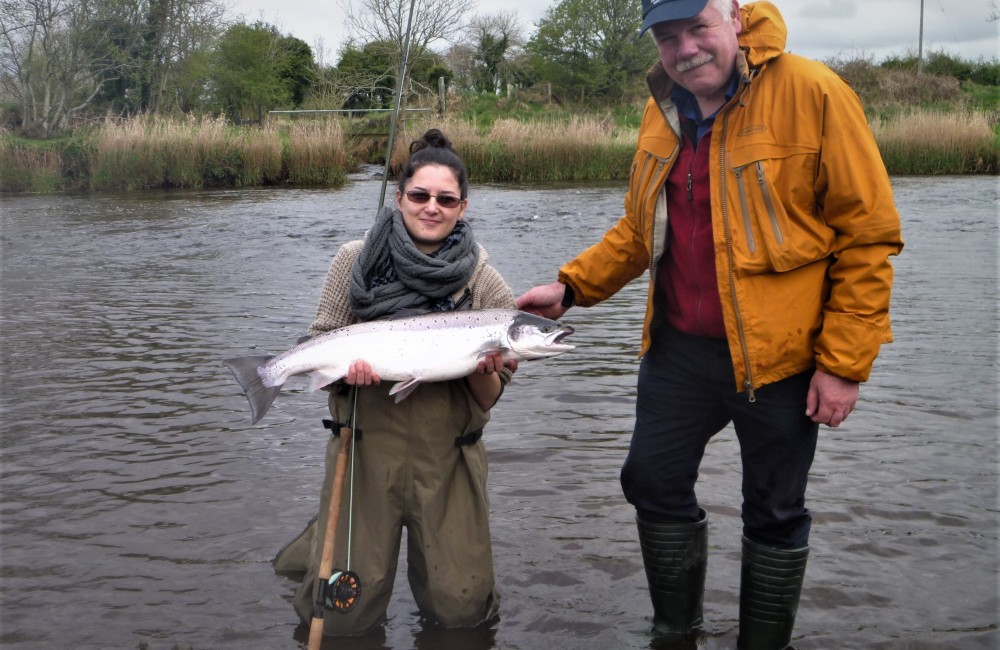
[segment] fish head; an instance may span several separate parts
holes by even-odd
[[[507,335],[509,348],[521,359],[528,360],[545,358],[555,356],[574,349],[575,345],[565,344],[562,340],[575,332],[574,328],[549,319],[525,312],[519,312],[508,327]]]

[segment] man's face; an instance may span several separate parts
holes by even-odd
[[[651,29],[664,69],[673,80],[699,98],[711,98],[725,93],[735,64],[735,58],[739,48],[737,37],[742,28],[739,18],[738,5],[734,2],[730,10],[732,18],[720,16],[710,1],[702,12],[691,18],[654,24]]]

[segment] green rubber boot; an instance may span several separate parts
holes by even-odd
[[[802,587],[809,548],[789,549],[777,549],[758,544],[744,537],[743,546],[740,597],[738,650],[782,650],[789,648]]]
[[[681,640],[694,637],[701,628],[703,620],[703,600],[707,561],[707,515],[701,510],[702,516],[699,522],[678,524],[660,524],[644,522],[636,518],[639,538],[654,613],[653,633]]]

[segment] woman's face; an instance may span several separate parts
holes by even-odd
[[[454,172],[447,166],[428,164],[418,169],[408,183],[404,192],[397,191],[396,198],[406,229],[418,249],[427,255],[438,250],[463,216],[467,205],[467,200],[461,200],[451,207],[443,207],[439,201],[452,202],[461,197],[460,187]],[[429,194],[430,198],[425,203],[418,202]],[[437,197],[448,197],[441,200]]]

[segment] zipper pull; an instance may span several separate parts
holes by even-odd
[[[756,164],[757,175],[758,177],[758,182],[761,186],[765,186],[765,180],[764,171],[762,163],[759,160]]]
[[[754,389],[750,381],[744,381],[744,387],[748,395],[748,399],[749,403],[755,403],[756,399]]]
[[[693,190],[692,192],[693,184],[693,175],[691,171],[689,171],[687,177],[687,181],[686,185],[687,193],[689,201],[693,202]]]

